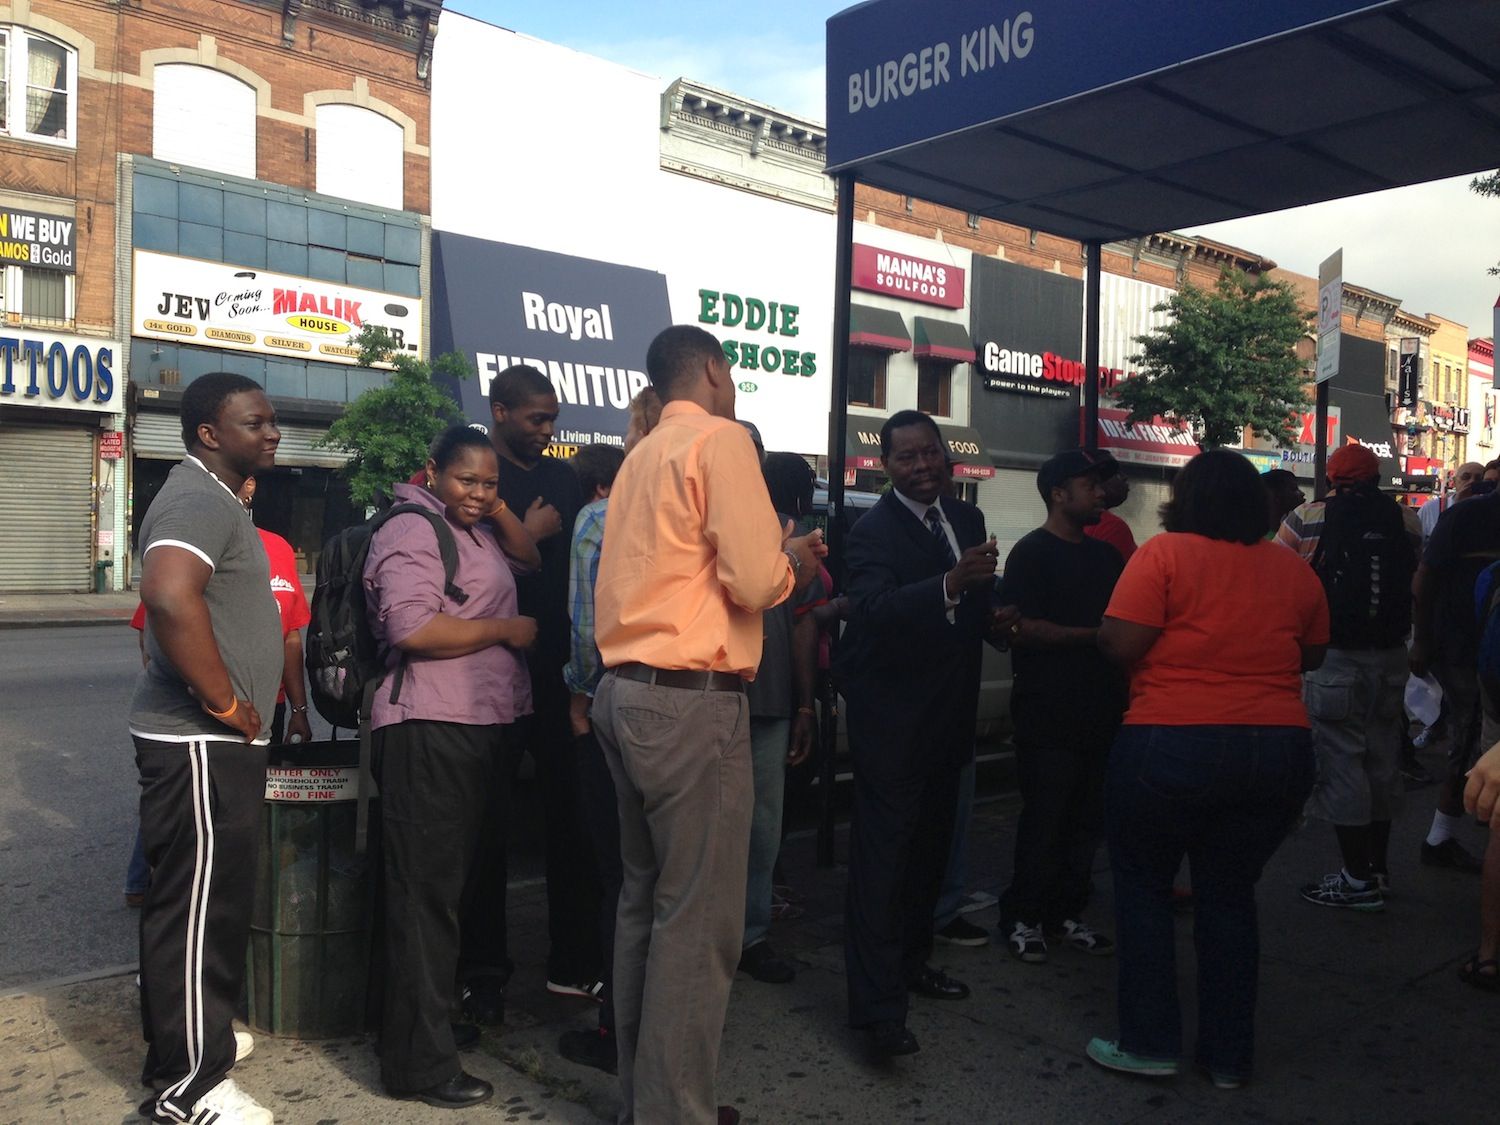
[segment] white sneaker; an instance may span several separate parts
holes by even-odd
[[[216,1125],[274,1125],[274,1115],[239,1088],[231,1078],[225,1078],[200,1098],[193,1107],[190,1121],[204,1120],[211,1121]]]
[[[250,1056],[255,1048],[255,1040],[249,1032],[236,1030],[233,1032],[235,1041],[235,1051],[234,1060],[237,1064]]]

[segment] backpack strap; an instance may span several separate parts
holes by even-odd
[[[423,516],[429,523],[434,531],[444,572],[444,594],[448,599],[463,605],[468,599],[467,593],[455,584],[458,561],[456,541],[446,519],[440,514],[425,506],[410,502],[404,502],[389,509],[382,517],[381,523],[398,514],[415,514]],[[393,704],[397,702],[404,680],[407,658],[404,652],[392,676],[392,686],[389,701]]]

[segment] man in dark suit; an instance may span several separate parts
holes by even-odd
[[[846,701],[855,788],[845,935],[850,1025],[868,1030],[875,1052],[887,1056],[915,1053],[919,1046],[905,1025],[909,991],[934,999],[964,999],[970,989],[926,963],[932,949],[932,920],[950,845],[961,768],[972,759],[982,640],[998,620],[991,604],[998,548],[986,538],[983,515],[970,504],[946,497],[945,449],[939,430],[928,415],[908,410],[893,415],[881,429],[882,462],[893,487],[853,528],[846,543],[847,587],[852,610],[834,670]]]

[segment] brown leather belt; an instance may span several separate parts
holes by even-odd
[[[745,682],[739,675],[725,672],[660,669],[640,663],[624,663],[612,670],[620,678],[662,686],[699,691],[722,691],[745,692]]]

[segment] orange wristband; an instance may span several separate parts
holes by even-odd
[[[216,711],[205,703],[204,708],[207,713],[213,717],[221,721],[225,721],[235,714],[238,709],[238,697],[234,696],[230,707],[222,712]]]

